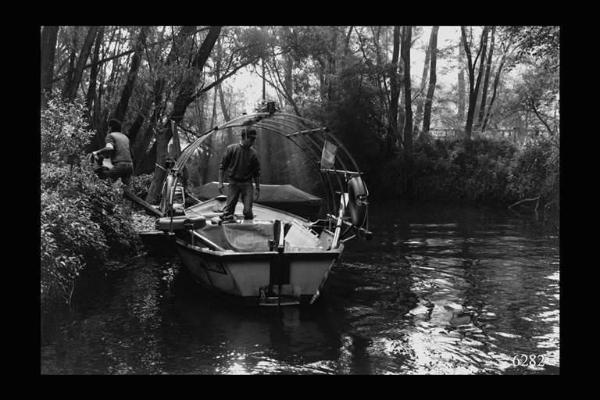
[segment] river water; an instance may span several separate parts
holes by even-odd
[[[379,204],[370,209],[370,227],[374,232],[373,241],[348,241],[342,263],[333,269],[321,299],[313,307],[269,308],[245,308],[210,297],[194,284],[177,259],[138,257],[116,272],[84,275],[76,291],[70,309],[41,318],[41,374],[558,374],[560,370],[560,301],[559,240],[555,231],[541,225],[532,218],[498,210],[463,206]]]

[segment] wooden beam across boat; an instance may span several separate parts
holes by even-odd
[[[354,171],[350,171],[337,169],[326,169],[322,168],[320,172],[336,173],[353,176],[360,176],[362,173]]]
[[[219,251],[224,251],[226,250],[222,247],[211,241],[197,232],[195,231],[191,231],[193,235],[194,238],[200,241],[204,244],[209,246],[212,250]]]
[[[129,190],[125,188],[124,192],[124,196],[128,197],[130,199],[141,206],[148,211],[159,217],[163,217],[164,215],[161,211],[157,209],[139,197]]]

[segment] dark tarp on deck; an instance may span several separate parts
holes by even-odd
[[[256,202],[263,205],[294,213],[303,216],[312,216],[318,213],[321,202],[321,198],[301,190],[290,184],[280,185],[260,184],[260,197]],[[194,196],[203,201],[219,196],[218,183],[213,181],[205,184],[195,190]],[[224,194],[227,194],[227,182],[225,184]]]

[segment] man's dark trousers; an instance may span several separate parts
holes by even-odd
[[[229,181],[228,188],[229,191],[227,201],[224,209],[223,219],[232,219],[234,215],[236,205],[241,194],[243,205],[243,211],[244,219],[253,219],[252,207],[253,203],[253,186],[251,182],[241,182]]]

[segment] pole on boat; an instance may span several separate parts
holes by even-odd
[[[291,225],[283,224],[282,221],[278,219],[274,221],[273,228],[274,239],[269,241],[269,250],[275,252],[271,260],[270,275],[270,279],[268,292],[268,296],[272,296],[275,294],[274,287],[276,284],[278,289],[277,294],[277,307],[281,306],[282,287],[284,280],[289,284],[289,271],[285,271],[289,266],[285,251],[285,236]]]
[[[341,228],[343,224],[343,218],[348,202],[348,193],[341,193],[340,200],[340,205],[337,218],[335,231],[334,233],[334,237],[332,241],[331,249],[339,248]]]
[[[281,306],[282,284],[283,277],[284,259],[285,242],[284,233],[284,228],[281,224],[281,221],[279,221],[280,226],[279,227],[278,253],[280,259],[279,268],[279,272],[278,295],[278,306]]]

